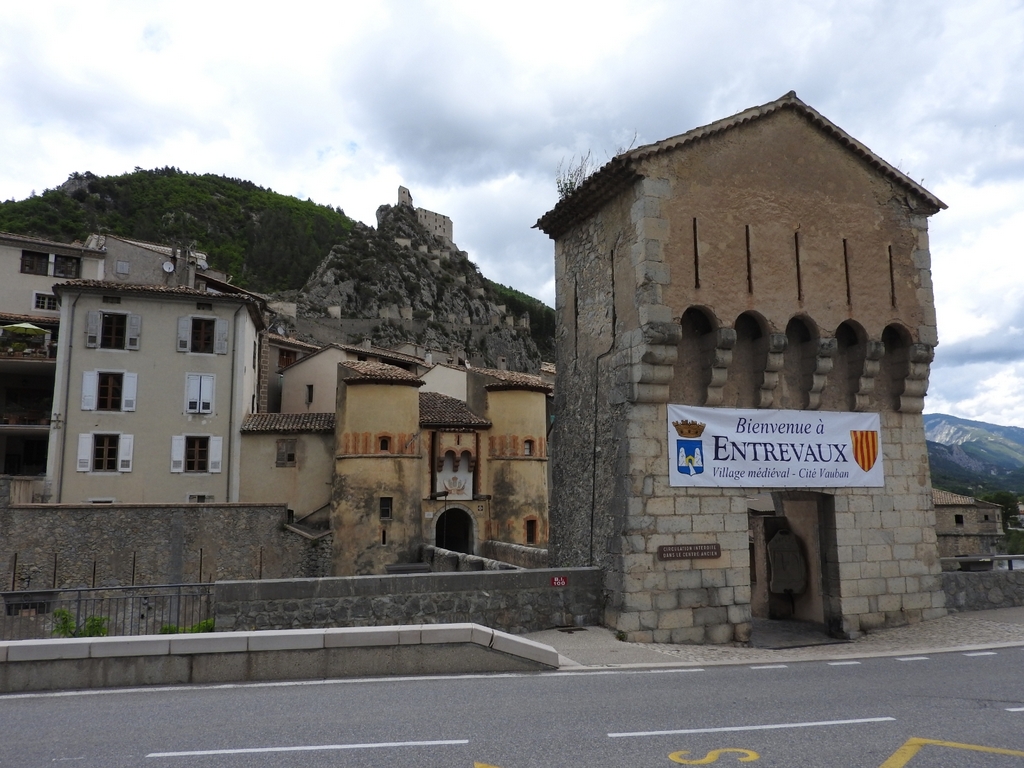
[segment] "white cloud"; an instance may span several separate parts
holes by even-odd
[[[191,0],[139,3],[6,3],[0,14],[0,200],[60,184],[72,170],[107,174],[170,164],[195,173],[221,173],[332,205],[372,225],[377,205],[394,202],[397,185],[409,185],[419,205],[453,216],[457,241],[491,278],[552,301],[552,244],[531,226],[554,202],[553,177],[559,160],[590,149],[601,162],[636,133],[641,143],[656,141],[795,90],[800,97],[943,198],[951,207],[932,219],[932,250],[941,339],[928,407],[1005,420],[1024,414],[1024,391],[1016,363],[1024,354],[1005,329],[1024,328],[1013,298],[1024,287],[1017,240],[1024,221],[1024,8],[1014,0],[938,1],[917,4],[791,0],[774,3],[581,2],[478,3],[471,0],[356,3],[297,1],[264,10]]]

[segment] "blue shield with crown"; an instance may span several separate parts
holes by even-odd
[[[675,442],[677,442],[677,468],[680,473],[690,475],[695,475],[703,473],[704,469],[703,458],[703,444],[702,440],[680,439]]]
[[[701,438],[706,425],[700,422],[683,420],[683,421],[672,422],[680,439],[676,440],[676,464],[678,473],[688,475],[697,475],[704,472],[704,455],[703,442]]]

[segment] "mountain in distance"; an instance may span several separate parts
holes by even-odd
[[[1024,493],[1024,428],[998,425],[940,414],[924,414],[924,423],[931,469],[933,487],[976,497],[996,491],[1008,491],[1015,494]]]
[[[515,369],[536,371],[541,359],[553,359],[554,311],[533,297],[486,279],[463,251],[449,247],[451,257],[432,267],[428,255],[417,250],[422,246],[439,247],[406,211],[388,211],[376,229],[350,219],[342,209],[277,193],[245,180],[209,174],[198,175],[167,167],[102,177],[89,173],[72,173],[64,184],[22,200],[0,201],[0,230],[62,242],[84,241],[90,233],[110,234],[162,244],[190,247],[206,253],[211,266],[231,274],[238,286],[295,303],[308,314],[341,304],[345,317],[381,321],[352,342],[367,336],[382,347],[411,341],[458,348],[493,366],[502,358]],[[324,277],[344,293],[323,304]],[[388,317],[405,312],[414,314],[413,326]],[[486,331],[480,324],[501,316],[503,325]],[[413,242],[413,247],[398,247],[394,239],[398,234]],[[305,339],[322,343],[340,340],[332,335]],[[467,316],[477,325],[460,327]],[[529,330],[522,326],[522,317],[529,316]]]

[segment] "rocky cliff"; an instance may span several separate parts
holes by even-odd
[[[531,335],[528,315],[514,315],[464,252],[453,243],[430,233],[418,222],[414,208],[402,204],[378,208],[376,229],[357,222],[347,236],[334,246],[295,298],[297,331],[322,343],[333,341],[357,343],[368,337],[377,346],[393,347],[406,342],[433,349],[456,352],[480,366],[499,367],[502,357],[510,369],[537,373],[542,358]]]

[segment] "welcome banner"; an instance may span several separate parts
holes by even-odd
[[[873,413],[829,412],[708,408],[668,405],[669,485],[683,487],[820,488],[827,487],[880,487],[884,485],[879,416]]]

